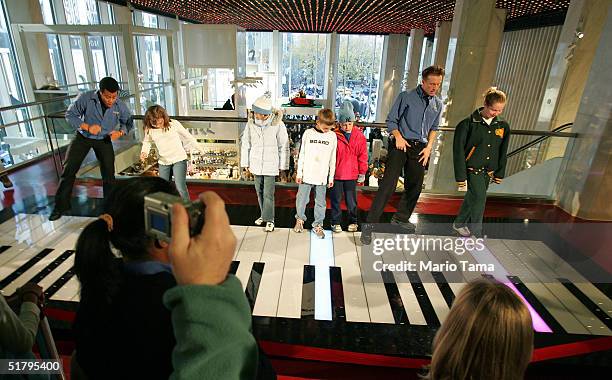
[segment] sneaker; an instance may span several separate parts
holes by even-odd
[[[255,220],[254,224],[258,226],[261,226],[264,222],[262,217],[260,217],[256,220]]]
[[[275,227],[274,222],[267,222],[265,228],[265,232],[273,232]]]
[[[338,233],[342,232],[342,226],[340,224],[336,224],[331,226],[332,230],[334,233]]]
[[[348,232],[357,232],[358,230],[358,224],[354,223],[350,223],[347,229]]]
[[[62,216],[62,212],[58,210],[53,210],[48,219],[50,221],[54,221],[60,219]]]
[[[413,232],[416,230],[416,226],[412,223],[408,221],[407,222],[401,221],[400,220],[393,217],[391,220],[391,224],[399,225],[401,227],[409,231]]]
[[[296,223],[293,230],[295,231],[293,232],[299,233],[303,232],[304,228],[304,221],[300,219],[296,219]]]
[[[464,237],[468,237],[471,236],[471,232],[467,226],[458,227],[454,222],[452,226],[452,227],[454,231],[455,231],[460,235]]]
[[[315,234],[315,235],[321,239],[323,239],[325,238],[325,234],[322,226],[318,225],[312,228],[312,230]]]
[[[0,179],[4,187],[8,189],[13,187],[13,183],[12,182],[8,176],[9,175],[4,175],[0,177]]]

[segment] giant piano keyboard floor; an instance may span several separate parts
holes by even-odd
[[[612,300],[540,241],[487,239],[485,251],[465,253],[461,258],[472,264],[495,264],[494,272],[481,273],[470,271],[455,273],[444,271],[381,272],[381,281],[362,281],[362,250],[358,233],[326,233],[325,239],[318,239],[308,231],[299,234],[285,228],[278,228],[272,233],[265,233],[261,227],[232,226],[238,242],[231,271],[241,280],[252,308],[255,334],[260,340],[366,353],[427,358],[434,334],[448,314],[451,303],[466,281],[481,277],[493,277],[507,285],[527,303],[533,318],[537,348],[592,339],[596,336],[612,336]],[[93,218],[85,217],[65,217],[50,223],[44,215],[19,214],[0,225],[0,289],[5,296],[12,294],[19,286],[31,281],[39,283],[44,289],[49,306],[75,310],[79,300],[79,283],[73,271],[74,247],[80,232]],[[432,261],[438,264],[458,263],[456,256],[446,252],[429,253],[421,250],[411,259]],[[383,255],[382,260],[389,263],[397,259]]]

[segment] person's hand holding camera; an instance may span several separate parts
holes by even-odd
[[[170,245],[170,258],[177,283],[181,285],[218,285],[226,279],[236,246],[236,238],[230,226],[228,217],[223,200],[215,192],[206,192],[199,195],[200,199],[205,205],[205,223],[200,233],[190,238],[189,231],[189,222],[187,212],[181,204],[174,204],[172,211],[172,239]]]

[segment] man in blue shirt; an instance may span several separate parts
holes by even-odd
[[[438,127],[442,110],[442,101],[436,94],[442,82],[445,70],[441,67],[436,65],[426,68],[422,73],[422,82],[414,89],[399,94],[386,120],[388,131],[390,135],[387,159],[383,178],[368,214],[367,221],[368,225],[363,225],[361,238],[362,244],[369,244],[371,240],[371,223],[378,223],[380,218],[389,199],[395,190],[399,176],[404,170],[404,186],[405,190],[391,223],[397,224],[413,232],[415,228],[409,221],[421,192],[425,171],[427,167]]]
[[[125,103],[118,99],[119,85],[115,78],[105,77],[99,81],[99,90],[82,93],[68,109],[66,113],[66,120],[77,132],[67,151],[65,165],[55,197],[55,207],[49,218],[51,221],[59,219],[63,214],[70,210],[70,199],[76,175],[84,159],[92,148],[99,162],[103,181],[103,188],[105,199],[110,192],[115,173],[114,163],[115,157],[112,142],[130,131],[133,127],[132,115]]]

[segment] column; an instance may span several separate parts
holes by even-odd
[[[395,99],[402,89],[401,85],[403,77],[403,71],[405,66],[408,35],[392,34],[385,38],[383,49],[383,55],[382,59],[383,65],[380,75],[381,81],[381,85],[379,85],[377,111],[377,117],[376,122],[384,122],[391,107]]]
[[[452,23],[449,21],[439,21],[436,25],[433,46],[433,65],[439,65],[443,67],[446,63],[447,54],[448,50],[450,35]]]
[[[411,29],[410,38],[407,55],[406,78],[405,89],[410,89],[416,86],[418,81],[419,75],[420,74],[419,69],[424,36],[424,30],[420,29]]]
[[[326,98],[325,107],[335,110],[336,81],[338,73],[339,45],[339,38],[336,32],[332,32],[327,39],[327,63],[325,77],[329,79],[326,85]]]
[[[589,72],[586,68],[590,67],[593,61],[606,18],[607,8],[610,3],[609,0],[572,0],[566,15],[549,76],[543,101],[540,107],[540,112],[536,126],[536,130],[550,130],[567,123],[573,122],[576,116],[582,95],[586,85]],[[567,139],[550,139],[550,143],[544,152],[544,160],[562,156],[565,152]]]
[[[419,72],[421,72],[427,67],[431,66],[432,64],[433,42],[433,38],[426,38],[425,37],[423,46]]]
[[[454,127],[462,120],[470,115],[476,107],[482,104],[482,92],[492,84],[496,68],[505,20],[505,10],[495,8],[495,0],[457,0],[453,17],[446,67],[446,76],[443,84],[442,95],[445,99],[446,107],[443,115],[446,123],[449,127]],[[453,133],[443,133],[438,140],[439,144],[437,149],[441,156],[436,165],[430,165],[430,175],[434,175],[433,186],[436,191],[452,192],[456,190],[452,160],[452,153]]]
[[[612,208],[610,204],[610,194],[612,190],[612,163],[610,159],[612,142],[612,92],[612,72],[609,68],[609,64],[612,60],[612,50],[609,43],[612,39],[612,5],[607,5],[607,12],[600,12],[605,18],[602,31],[596,44],[594,56],[586,81],[577,113],[572,130],[580,135],[575,139],[572,149],[563,159],[557,190],[557,198],[559,206],[571,214],[578,217],[591,220],[612,221]]]

